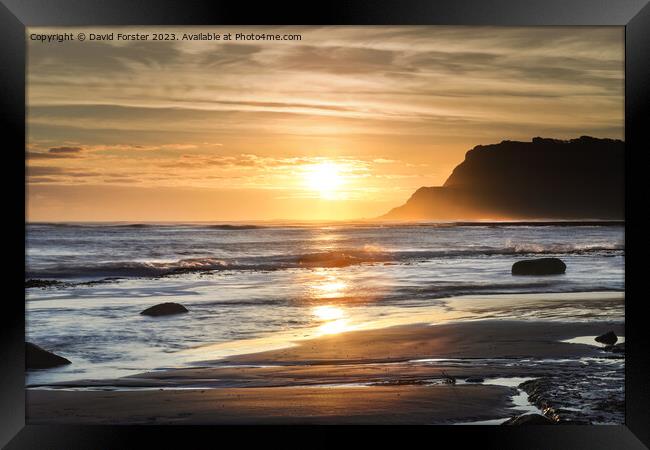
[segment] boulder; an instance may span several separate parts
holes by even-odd
[[[619,343],[612,346],[611,351],[614,353],[620,353],[624,354],[625,352],[625,343],[623,342],[621,343]]]
[[[608,346],[612,346],[618,341],[618,337],[617,336],[613,331],[610,331],[606,333],[595,338],[595,341],[604,344]]]
[[[481,377],[470,377],[466,379],[465,382],[470,383],[480,383],[484,382],[484,379]]]
[[[512,267],[512,275],[547,275],[564,274],[566,270],[566,266],[564,262],[557,258],[538,258],[540,259],[523,260],[515,262]]]
[[[144,310],[139,314],[149,316],[162,316],[186,313],[189,311],[181,304],[170,302],[155,305]]]
[[[25,365],[26,369],[43,369],[56,367],[64,365],[71,364],[69,360],[60,356],[43,349],[37,345],[27,342],[25,344]]]
[[[41,288],[45,288],[53,286],[61,285],[63,283],[62,282],[55,280],[30,279],[29,279],[25,281],[25,288],[35,288],[33,287]]]
[[[501,425],[553,425],[557,423],[544,415],[536,414],[526,414],[524,415],[516,416],[509,419]]]

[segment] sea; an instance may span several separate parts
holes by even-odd
[[[51,370],[28,372],[26,385],[37,385],[71,380],[111,378],[173,367],[196,366],[230,355],[282,347],[302,339],[333,333],[403,323],[503,318],[523,320],[621,320],[624,307],[605,307],[573,301],[526,309],[503,306],[496,300],[524,294],[558,293],[564,298],[579,298],[584,292],[624,292],[625,232],[621,223],[398,223],[323,223],[28,223],[26,234],[26,286],[39,285],[26,288],[26,339],[71,360],[73,364]],[[566,274],[551,276],[512,276],[511,266],[520,259],[557,256],[567,264]],[[140,315],[145,308],[164,302],[177,302],[187,307],[189,313],[156,318]]]

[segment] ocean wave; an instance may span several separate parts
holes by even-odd
[[[386,262],[392,261],[396,255],[395,253],[363,249],[361,250],[353,250],[333,251],[319,252],[300,255],[294,258],[295,262],[302,267],[344,267],[363,263]]]
[[[72,264],[45,268],[41,270],[28,270],[25,278],[42,279],[101,277],[155,277],[187,272],[209,271],[226,268],[229,264],[222,260],[211,258],[191,258],[170,262],[140,261],[121,261],[82,265]]]
[[[217,224],[215,225],[209,225],[204,227],[209,229],[226,230],[251,230],[265,228],[265,227],[257,225],[244,225],[222,224]]]
[[[381,256],[362,251],[340,252],[330,252],[312,253],[300,255],[283,255],[260,257],[251,257],[228,261],[223,259],[210,257],[198,258],[189,258],[166,262],[154,261],[120,261],[82,265],[73,263],[49,267],[41,269],[28,269],[26,273],[26,279],[46,279],[101,277],[156,277],[195,272],[205,272],[227,270],[250,270],[263,271],[305,267],[313,268],[324,267],[341,267],[369,262],[377,262],[390,259],[388,253]]]
[[[508,243],[503,248],[485,247],[449,250],[391,251],[369,245],[359,249],[348,249],[306,253],[255,257],[251,256],[231,259],[208,257],[185,258],[172,261],[119,261],[91,264],[68,263],[28,270],[25,278],[44,279],[103,277],[156,277],[195,272],[205,272],[229,270],[248,270],[265,271],[295,268],[323,268],[344,267],[363,264],[394,263],[398,264],[450,258],[475,258],[501,256],[514,256],[519,257],[539,255],[556,255],[560,256],[579,255],[614,256],[624,254],[624,245],[616,243],[587,245],[581,244],[532,244]]]
[[[618,251],[623,251],[625,246],[621,243],[582,244],[536,244],[514,243],[507,241],[504,250],[505,255],[509,252],[516,254],[520,253],[527,254],[575,254],[601,252]]]

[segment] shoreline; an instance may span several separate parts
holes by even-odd
[[[104,367],[81,366],[75,366],[69,374],[52,371],[53,377],[44,373],[33,372],[26,377],[26,385],[50,383],[57,379],[66,381],[89,377],[115,378],[161,368],[182,368],[242,354],[256,353],[266,350],[279,350],[297,345],[302,341],[341,332],[386,328],[398,325],[431,322],[441,322],[448,323],[496,318],[511,318],[515,315],[537,309],[562,307],[576,301],[589,302],[587,310],[591,312],[599,311],[596,315],[578,320],[600,320],[597,315],[616,317],[620,314],[614,309],[620,309],[623,318],[625,292],[614,290],[594,291],[563,292],[463,294],[436,298],[434,305],[393,308],[386,314],[354,314],[355,308],[346,309],[343,318],[319,323],[309,326],[264,333],[257,337],[247,337],[224,342],[210,343],[200,343],[172,352],[161,354],[142,353],[144,357],[130,360],[128,365],[122,365],[115,370],[109,367],[110,374],[103,374]],[[335,300],[326,302],[336,307],[346,307],[345,303]],[[533,316],[521,320],[536,320]]]
[[[238,356],[260,353],[265,351],[280,350],[297,346],[302,342],[318,338],[355,332],[388,329],[398,326],[441,325],[492,319],[531,322],[540,321],[533,319],[515,319],[511,317],[491,317],[495,310],[515,307],[522,310],[549,307],[564,302],[562,306],[577,301],[597,302],[599,306],[613,302],[624,302],[625,291],[585,291],[583,292],[553,292],[516,294],[512,293],[492,294],[473,294],[442,297],[437,300],[445,303],[445,313],[440,312],[440,305],[425,307],[413,307],[405,311],[401,311],[404,315],[393,314],[390,318],[369,320],[361,323],[346,322],[341,331],[328,325],[341,322],[336,320],[325,323],[325,331],[323,325],[290,331],[257,338],[212,344],[206,344],[179,351],[179,354],[204,354],[201,360],[194,360],[195,363],[212,362]],[[471,309],[466,306],[462,302],[471,302]],[[329,333],[329,328],[334,328],[334,333]],[[588,319],[585,323],[594,319]]]
[[[27,388],[28,423],[174,423],[193,424],[212,423],[422,423],[435,424],[490,423],[525,411],[522,405],[513,403],[513,399],[529,398],[529,407],[537,407],[572,423],[622,423],[625,411],[620,399],[624,391],[624,356],[604,351],[596,341],[593,345],[565,341],[596,336],[611,330],[620,336],[624,334],[623,320],[553,321],[484,319],[456,321],[437,324],[421,323],[357,330],[299,340],[289,347],[206,360],[199,366],[151,371],[111,380],[80,380]],[[507,385],[508,380],[528,380],[518,386]],[[447,376],[455,377],[456,384],[445,383]],[[477,383],[465,381],[472,377],[484,380]],[[594,398],[588,401],[581,397],[583,392]]]
[[[201,344],[164,355],[164,359],[160,360],[158,365],[146,364],[141,369],[129,368],[130,373],[102,376],[107,379],[121,378],[148,371],[186,369],[192,367],[209,365],[233,357],[258,353],[271,350],[280,350],[296,346],[305,341],[335,334],[390,328],[397,326],[411,326],[421,324],[436,324],[440,325],[490,319],[507,320],[536,321],[527,314],[532,310],[552,310],[569,306],[574,303],[583,304],[588,301],[591,311],[605,311],[624,303],[624,291],[586,291],[584,292],[560,292],[508,294],[478,294],[460,295],[436,299],[440,302],[434,305],[412,307],[405,309],[397,308],[385,317],[347,317],[327,321],[310,327],[293,329],[271,333],[257,337],[224,342]],[[35,385],[42,386],[59,382],[44,380],[39,371],[31,372],[31,378],[37,380],[27,383],[28,388]],[[67,383],[89,378],[82,374],[75,376],[66,376],[62,382]],[[598,315],[579,318],[578,322],[603,321]],[[99,379],[98,370],[93,370],[89,376],[95,380]],[[621,312],[620,321],[623,317]]]

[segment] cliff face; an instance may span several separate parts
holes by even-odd
[[[624,144],[621,140],[601,139],[584,136],[579,138],[566,141],[533,137],[532,142],[504,141],[498,144],[477,146],[466,154],[464,161],[455,168],[442,187],[423,187],[417,190],[405,204],[390,211],[381,219],[394,220],[567,219],[597,219],[620,220],[624,219]]]

